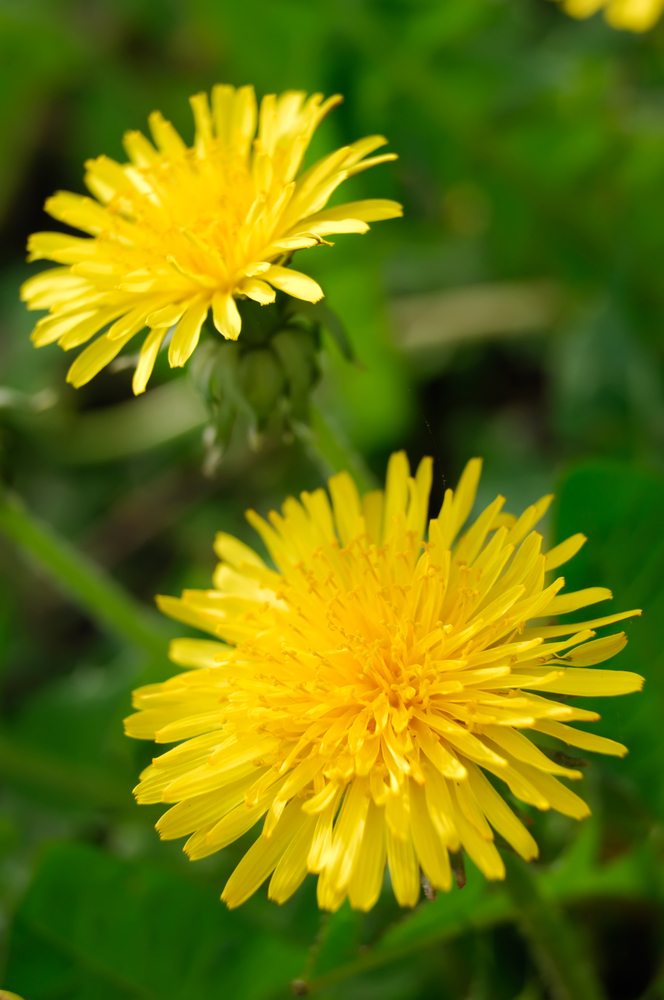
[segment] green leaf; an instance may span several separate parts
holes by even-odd
[[[18,913],[11,934],[6,987],[34,1000],[176,1000],[230,997],[255,1000],[273,995],[281,985],[285,990],[302,966],[306,949],[273,930],[269,933],[252,922],[246,911],[229,912],[219,900],[217,892],[176,873],[150,865],[123,861],[79,843],[49,847]]]
[[[29,791],[31,795],[63,811],[72,804],[115,809],[135,810],[131,792],[139,770],[140,744],[123,736],[122,718],[129,714],[131,702],[130,691],[136,680],[139,665],[135,654],[125,652],[105,668],[81,666],[37,690],[0,727],[0,775],[20,791]]]
[[[643,608],[643,618],[610,628],[611,633],[625,628],[629,639],[627,648],[608,665],[642,674],[647,679],[644,692],[616,698],[600,698],[591,706],[602,714],[601,723],[592,725],[593,730],[625,743],[631,749],[627,758],[602,758],[601,767],[612,770],[623,779],[629,778],[652,811],[660,818],[664,818],[664,784],[660,781],[664,762],[664,650],[661,640],[661,624],[664,619],[664,538],[662,534],[662,512],[664,508],[664,478],[660,473],[617,462],[594,461],[573,469],[562,482],[556,520],[556,537],[558,541],[580,531],[589,538],[581,552],[563,568],[568,591],[593,585],[609,586],[615,598],[596,612],[602,615],[615,611]],[[583,699],[584,707],[590,707],[589,699]]]

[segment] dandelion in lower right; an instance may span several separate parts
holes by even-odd
[[[190,835],[184,848],[192,860],[221,850],[265,818],[260,833],[229,879],[222,896],[230,908],[240,905],[271,875],[268,896],[282,904],[310,872],[317,873],[319,907],[335,911],[347,897],[354,908],[367,911],[376,903],[388,865],[394,894],[403,907],[417,904],[422,871],[435,889],[451,889],[451,855],[462,847],[488,879],[503,879],[506,870],[493,838],[496,831],[526,860],[538,856],[537,843],[508,803],[511,799],[583,820],[589,807],[565,782],[581,779],[581,772],[546,754],[530,736],[551,738],[585,750],[623,756],[624,745],[569,724],[597,721],[598,713],[555,698],[612,696],[640,690],[643,678],[631,672],[596,668],[625,647],[625,632],[596,638],[595,629],[641,614],[638,609],[562,624],[556,619],[612,597],[603,586],[563,594],[565,579],[554,572],[577,553],[586,539],[577,534],[544,553],[536,525],[553,499],[547,495],[517,518],[502,511],[504,497],[496,498],[461,535],[475,499],[481,462],[470,460],[455,491],[447,490],[440,514],[426,525],[433,464],[425,458],[412,478],[404,452],[390,459],[386,488],[360,496],[348,473],[333,476],[328,488],[289,499],[265,521],[250,510],[247,517],[264,542],[276,569],[270,568],[256,552],[227,534],[218,534],[215,547],[220,558],[213,589],[158,599],[163,612],[214,635],[215,640],[181,639],[172,643],[171,658],[188,671],[135,692],[136,714],[126,721],[129,736],[176,744],[144,771],[135,793],[139,802],[172,804],[156,825],[165,840]]]

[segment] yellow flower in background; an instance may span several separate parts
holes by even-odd
[[[174,803],[156,825],[164,840],[190,835],[184,849],[193,860],[225,848],[265,816],[262,831],[228,880],[222,896],[230,908],[242,904],[270,874],[269,896],[281,904],[296,890],[308,871],[318,873],[319,906],[335,911],[348,896],[352,907],[368,911],[379,897],[387,861],[396,898],[402,906],[414,906],[420,894],[420,868],[435,888],[448,891],[452,880],[449,853],[463,848],[489,880],[504,878],[504,865],[494,842],[494,829],[526,860],[538,856],[537,844],[497,790],[505,787],[521,802],[581,819],[590,814],[586,803],[558,778],[579,779],[582,774],[549,758],[522,731],[532,731],[587,750],[622,756],[625,746],[567,724],[598,720],[597,713],[556,701],[551,695],[604,696],[639,691],[643,679],[634,673],[592,668],[625,647],[624,632],[593,640],[594,629],[641,613],[633,610],[581,623],[547,625],[539,623],[612,597],[601,586],[563,595],[564,579],[546,577],[577,552],[586,539],[578,534],[542,555],[542,536],[533,530],[552,500],[548,495],[517,518],[503,512],[499,496],[456,541],[473,506],[481,467],[480,459],[470,460],[455,492],[447,490],[439,516],[431,521],[424,541],[433,463],[424,458],[413,479],[403,451],[390,459],[385,490],[360,496],[347,472],[331,477],[328,489],[290,498],[265,521],[251,510],[246,516],[267,547],[276,572],[244,543],[219,533],[214,547],[220,558],[212,591],[185,591],[181,599],[159,597],[162,611],[224,640],[179,639],[172,642],[171,658],[189,671],[135,691],[136,713],[125,722],[129,736],[176,744],[143,772],[135,793],[139,803]]]
[[[48,259],[65,266],[43,271],[23,284],[22,296],[30,309],[51,310],[36,326],[31,338],[37,347],[56,342],[66,350],[82,345],[111,324],[72,364],[67,379],[77,387],[91,380],[141,329],[150,328],[141,348],[133,383],[134,393],[143,393],[166,334],[174,328],[168,354],[171,367],[183,366],[196,347],[203,324],[211,307],[215,327],[227,339],[237,339],[242,324],[235,300],[238,295],[265,304],[275,300],[275,288],[312,303],[324,296],[314,279],[283,265],[294,251],[325,243],[328,234],[367,232],[369,222],[400,216],[402,206],[390,200],[370,199],[323,210],[333,192],[347,178],[383,161],[394,159],[396,154],[368,155],[387,142],[382,136],[368,136],[325,157],[296,177],[317,124],[342,98],[292,92],[264,97],[258,115],[253,87],[214,86],[211,105],[205,93],[190,98],[196,126],[194,147],[188,148],[173,126],[156,111],[148,118],[154,145],[139,132],[126,133],[124,143],[130,162],[122,165],[105,156],[87,162],[86,184],[94,199],[62,191],[47,200],[45,208],[56,219],[91,235],[89,239],[50,231],[31,235],[28,246],[31,260]]]
[[[613,28],[638,32],[648,31],[659,19],[664,7],[664,0],[563,0],[563,7],[566,12],[575,18],[588,18],[603,9],[606,20]]]

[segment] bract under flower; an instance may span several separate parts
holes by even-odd
[[[449,890],[452,878],[449,854],[463,848],[488,879],[504,878],[504,864],[494,842],[495,830],[526,860],[537,856],[537,844],[500,794],[504,787],[525,804],[582,819],[590,813],[585,802],[559,778],[578,780],[582,774],[547,755],[523,732],[543,735],[586,750],[621,756],[627,749],[619,743],[570,726],[569,722],[598,720],[597,713],[557,701],[551,695],[608,696],[640,690],[642,678],[633,673],[595,668],[626,645],[624,632],[597,639],[594,629],[641,613],[638,609],[575,623],[548,625],[547,620],[611,598],[602,586],[564,595],[564,578],[549,575],[576,553],[586,539],[576,534],[544,555],[535,525],[551,503],[548,495],[517,518],[502,511],[504,498],[498,497],[458,539],[474,503],[481,462],[470,460],[455,492],[447,490],[440,514],[426,525],[433,464],[425,458],[412,478],[404,452],[390,459],[386,488],[360,497],[348,473],[333,476],[328,489],[285,500],[282,514],[271,512],[268,523],[250,511],[247,516],[262,538],[277,569],[270,569],[255,551],[225,533],[217,536],[215,548],[220,558],[212,590],[159,598],[161,610],[222,640],[180,639],[172,643],[171,658],[190,671],[135,692],[136,713],[126,721],[129,736],[179,744],[152,762],[135,791],[138,801],[174,803],[156,825],[165,840],[190,835],[184,848],[193,860],[223,848],[264,818],[262,831],[230,878],[221,897],[233,908],[248,898],[271,873],[269,897],[283,903],[309,872],[318,873],[319,906],[335,911],[348,896],[351,906],[367,911],[377,901],[387,861],[396,898],[403,907],[417,903],[421,869],[435,889]]]
[[[103,155],[88,162],[85,180],[93,199],[62,191],[47,200],[45,208],[56,219],[91,235],[89,239],[52,231],[33,234],[29,241],[30,260],[49,259],[63,266],[41,272],[24,283],[21,294],[30,309],[48,309],[31,336],[36,347],[57,342],[65,351],[83,344],[110,325],[72,364],[67,379],[77,387],[89,381],[147,326],[132,385],[135,393],[144,392],[158,353],[170,331],[169,360],[172,367],[183,366],[196,347],[210,308],[216,329],[227,339],[237,339],[242,324],[235,297],[245,297],[266,305],[274,301],[276,289],[312,303],[324,296],[320,286],[308,276],[285,265],[295,250],[318,246],[334,233],[365,233],[369,222],[401,216],[401,205],[387,199],[369,199],[324,210],[331,195],[344,180],[374,165],[395,158],[395,154],[369,155],[387,142],[382,136],[371,136],[336,150],[297,176],[314,131],[322,119],[342,98],[292,92],[264,97],[258,115],[253,87],[214,86],[211,106],[204,92],[191,98],[196,127],[194,146],[189,149],[170,123],[156,111],[148,118],[154,145],[139,132],[127,132],[124,143],[130,162],[122,165]]]

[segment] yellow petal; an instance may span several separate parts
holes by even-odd
[[[537,691],[548,691],[554,693],[584,697],[605,696],[612,696],[626,694],[641,690],[645,679],[636,673],[614,670],[571,668],[563,668],[562,675],[540,684],[528,684],[527,687],[537,687]]]
[[[549,551],[546,555],[546,567],[547,571],[555,569],[569,560],[577,553],[587,540],[586,536],[579,533],[572,536]]]
[[[228,294],[217,293],[212,297],[213,319],[216,328],[226,339],[237,340],[241,327],[241,319],[232,295]]]
[[[580,730],[551,720],[539,720],[533,728],[540,732],[553,736],[572,746],[591,751],[622,757],[628,752],[627,746],[607,738]]]
[[[588,666],[602,662],[616,655],[627,645],[627,636],[622,632],[584,643],[578,646],[565,655],[564,659],[566,663],[570,663],[575,666]]]
[[[28,242],[29,260],[32,261],[46,258],[65,264],[69,264],[95,257],[99,251],[95,240],[78,238],[64,233],[46,232],[40,232],[30,235]]]
[[[553,808],[562,813],[576,819],[584,819],[590,815],[590,809],[582,799],[564,785],[556,778],[537,769],[525,763],[518,762],[515,766],[534,787],[541,791]]]
[[[302,221],[302,228],[317,231],[320,223],[335,222],[346,220],[359,220],[365,223],[399,217],[403,215],[403,207],[397,202],[387,199],[366,199],[361,201],[343,204],[330,209],[326,209]]]
[[[259,837],[239,863],[226,883],[221,897],[230,909],[237,907],[255,892],[276,866],[279,860],[294,839],[303,828],[311,828],[312,820],[302,812],[300,800],[296,800],[287,806],[271,838]]]
[[[558,774],[578,779],[582,777],[581,772],[566,768],[549,759],[524,735],[511,727],[494,725],[482,726],[483,731],[501,749],[506,751],[519,760],[524,761],[540,769],[552,774]]]
[[[183,600],[164,595],[158,595],[155,599],[158,607],[163,613],[176,620],[199,629],[216,634],[216,625],[211,623],[205,617],[202,613]]]
[[[208,314],[210,303],[207,297],[199,297],[190,302],[186,311],[180,320],[174,332],[169,348],[169,363],[171,367],[182,367],[190,357],[198,343],[202,326]]]
[[[55,314],[39,322],[32,332],[31,339],[36,347],[45,346],[58,340],[61,336],[78,327],[82,323],[98,316],[98,310],[91,309],[62,316]],[[88,335],[93,335],[102,323]]]
[[[296,834],[292,838],[277,864],[268,888],[268,897],[281,904],[292,896],[304,879],[308,871],[307,860],[316,823],[316,817],[307,817]]]
[[[359,495],[355,482],[347,472],[342,472],[330,478],[328,483],[333,504],[335,520],[342,544],[346,545],[357,535],[362,515],[361,511]]]
[[[388,862],[393,890],[399,905],[403,907],[413,907],[417,904],[420,893],[420,879],[419,866],[413,843],[410,837],[406,840],[396,839],[387,825],[385,829],[386,837]]]
[[[161,153],[176,158],[184,155],[187,149],[186,145],[172,125],[164,119],[160,112],[156,111],[149,115],[148,122],[155,142]]]
[[[348,894],[352,908],[364,911],[370,910],[375,904],[381,892],[386,861],[386,846],[384,809],[375,805],[372,799],[369,803],[362,842],[359,854],[348,885]]]
[[[264,281],[254,278],[247,278],[240,283],[237,290],[249,298],[260,303],[262,306],[274,302],[276,295],[275,291]]]
[[[613,624],[631,617],[641,616],[642,609],[635,609],[579,623],[569,623],[561,625],[537,627],[523,630],[522,637],[526,641],[536,636],[545,639],[574,634],[587,629],[595,629],[605,625]]]
[[[69,369],[67,375],[67,380],[77,388],[85,384],[93,378],[98,372],[112,361],[129,340],[135,335],[132,328],[123,338],[112,340],[106,335],[100,337],[79,355]]]
[[[606,600],[612,599],[613,595],[611,591],[603,587],[593,587],[571,593],[557,596],[546,606],[546,616],[555,616],[568,613],[591,604]]]
[[[470,857],[487,878],[491,880],[503,879],[505,875],[505,870],[503,862],[493,842],[484,839],[474,826],[466,819],[458,802],[455,785],[451,783],[450,792],[453,810],[453,817],[462,845]]]
[[[269,269],[263,274],[263,278],[277,289],[281,290],[294,297],[315,303],[321,299],[324,293],[320,287],[312,278],[295,270],[277,265],[271,265]]]
[[[164,813],[155,825],[163,841],[175,839],[192,833],[205,825],[218,822],[222,817],[243,802],[245,791],[252,779],[253,775],[245,777],[221,790],[217,789],[206,793],[183,800]]]
[[[448,852],[437,833],[431,820],[427,806],[424,789],[415,782],[410,781],[410,800],[412,819],[412,836],[416,852],[423,870],[433,887],[447,892],[451,887],[452,875]]]
[[[392,527],[393,519],[400,513],[405,513],[409,495],[408,480],[410,473],[409,463],[405,451],[400,451],[392,454],[388,463],[384,502],[383,538],[386,538]]]
[[[151,330],[145,339],[140,351],[139,360],[132,381],[132,388],[135,396],[144,392],[151,374],[162,343],[168,329],[164,327]]]
[[[110,223],[105,209],[92,199],[68,192],[60,191],[46,201],[44,208],[51,216],[75,228],[80,229],[93,235],[98,235]]]
[[[479,805],[492,825],[515,849],[526,861],[538,857],[539,851],[536,841],[514,814],[505,801],[476,765],[469,763],[468,772],[470,785]]]

